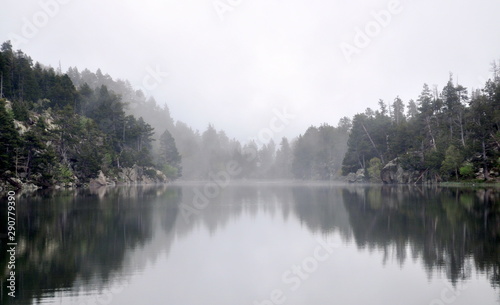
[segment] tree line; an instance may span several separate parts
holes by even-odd
[[[366,179],[379,182],[381,169],[391,161],[406,169],[417,171],[435,180],[467,179],[480,178],[487,180],[498,176],[500,165],[500,79],[498,66],[493,65],[494,76],[484,86],[469,93],[467,88],[454,82],[451,75],[442,91],[424,84],[420,97],[405,104],[398,96],[390,103],[379,100],[377,111],[369,108],[351,118],[343,117],[336,126],[325,123],[319,126],[311,126],[302,134],[292,139],[284,137],[277,142],[272,140],[260,146],[254,141],[242,143],[210,123],[204,131],[193,130],[188,124],[173,119],[166,104],[161,105],[152,97],[147,97],[141,90],[135,90],[127,80],[114,79],[99,69],[95,72],[71,67],[64,73],[36,62],[21,51],[13,51],[9,41],[2,44],[0,52],[0,141],[0,168],[3,179],[14,178],[45,186],[60,182],[84,183],[95,177],[100,169],[106,174],[115,175],[121,168],[134,166],[153,167],[160,170],[171,179],[210,179],[211,175],[225,168],[228,161],[235,161],[242,169],[236,179],[277,179],[332,180],[364,168]]]
[[[354,116],[348,142],[348,149],[343,164],[343,174],[354,172],[360,169],[364,169],[369,178],[376,181],[380,179],[379,173],[382,167],[393,159],[405,169],[417,170],[437,181],[479,178],[485,180],[497,178],[500,164],[500,69],[493,63],[493,78],[487,81],[483,89],[475,89],[469,94],[468,89],[454,81],[451,74],[446,85],[440,92],[437,88],[432,89],[425,83],[417,101],[411,100],[406,104],[397,96],[392,103],[379,102],[379,109],[374,111],[370,108]]]
[[[325,123],[318,127],[312,126],[302,135],[293,139],[283,138],[277,143],[273,140],[260,146],[254,141],[243,143],[236,139],[230,138],[225,130],[217,130],[213,124],[209,124],[205,130],[200,131],[194,130],[187,124],[181,121],[175,121],[171,116],[169,108],[166,104],[160,106],[154,97],[146,97],[143,92],[134,89],[128,81],[113,78],[99,69],[95,72],[85,69],[80,71],[75,67],[70,67],[66,73],[77,87],[87,86],[91,88],[98,88],[103,85],[119,94],[126,105],[125,113],[141,117],[156,130],[165,131],[166,134],[157,133],[153,135],[153,152],[161,153],[165,158],[167,164],[176,163],[182,170],[182,178],[187,179],[209,179],[210,175],[224,169],[227,162],[234,161],[241,167],[241,173],[235,179],[332,179],[340,175],[343,157],[347,148],[346,144],[350,125],[350,119],[344,117],[336,128]],[[166,153],[172,145],[167,144],[175,142],[176,153],[170,154]],[[159,143],[167,143],[162,148]],[[171,155],[177,156],[173,162]]]
[[[2,178],[14,184],[21,182],[31,182],[39,186],[50,187],[59,182],[78,184],[84,183],[95,177],[99,170],[111,175],[116,174],[121,168],[135,165],[147,167],[168,168],[171,179],[180,176],[180,165],[175,156],[167,158],[158,154],[154,154],[152,149],[154,128],[143,119],[125,112],[126,106],[121,96],[109,89],[104,85],[94,88],[85,83],[76,88],[69,76],[39,63],[33,63],[32,59],[21,51],[13,52],[11,42],[6,42],[1,45],[0,56],[0,77],[1,85],[0,108],[0,165]],[[165,136],[159,146],[171,154],[176,150],[172,137]]]

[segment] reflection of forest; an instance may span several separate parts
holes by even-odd
[[[475,269],[482,273],[486,273],[493,285],[498,287],[500,279],[500,192],[492,190],[475,190],[460,188],[422,188],[403,186],[399,187],[343,188],[343,197],[356,243],[359,247],[378,248],[386,254],[393,250],[397,259],[401,264],[405,261],[408,247],[413,258],[422,258],[427,270],[442,270],[453,283],[470,277],[471,264],[475,264]]]
[[[57,290],[69,289],[76,283],[99,285],[106,285],[120,269],[126,250],[144,246],[152,234],[150,205],[142,205],[143,201],[149,201],[159,196],[169,196],[170,191],[162,190],[156,188],[136,187],[126,188],[101,189],[95,192],[86,190],[39,193],[18,197],[17,224],[16,232],[18,244],[16,266],[17,286],[16,299],[8,298],[4,289],[3,303],[30,304],[35,299],[53,294]],[[0,254],[0,270],[7,270],[7,258],[3,250]],[[6,275],[3,271],[0,278],[5,283]],[[4,220],[4,214],[6,209],[2,209],[0,216]]]
[[[494,285],[499,285],[500,221],[500,193],[493,191],[443,188],[439,189],[407,187],[376,187],[336,186],[244,185],[227,187],[203,209],[188,219],[183,218],[180,203],[191,205],[195,194],[192,188],[202,188],[204,184],[168,186],[107,188],[92,192],[84,190],[37,194],[19,198],[18,222],[17,229],[19,242],[16,272],[19,276],[17,304],[29,304],[34,299],[48,296],[58,290],[66,290],[78,285],[105,286],[121,274],[130,272],[125,265],[143,265],[144,261],[156,259],[160,253],[168,252],[176,239],[188,237],[195,229],[202,227],[214,234],[245,214],[255,218],[259,213],[287,219],[294,217],[310,231],[325,234],[337,232],[347,241],[353,240],[361,248],[378,249],[388,256],[394,254],[399,263],[403,263],[408,254],[421,259],[428,270],[443,270],[453,282],[471,276],[469,264],[475,264],[476,269],[487,274]],[[7,254],[3,250],[0,254],[0,270],[6,270]],[[142,262],[126,261],[134,257],[140,257]],[[5,284],[5,273],[1,273],[0,278]],[[12,300],[3,296],[4,304]],[[0,217],[4,217],[5,209],[1,209]],[[136,251],[141,255],[127,255]]]

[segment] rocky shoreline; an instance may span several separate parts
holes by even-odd
[[[152,167],[143,167],[135,165],[130,168],[121,168],[117,174],[111,174],[105,175],[102,170],[99,170],[96,178],[84,183],[80,182],[77,177],[64,182],[56,181],[50,186],[45,186],[37,185],[31,181],[23,181],[22,179],[15,177],[10,177],[3,181],[0,181],[0,190],[20,190],[30,192],[45,188],[52,189],[90,188],[98,188],[106,186],[133,185],[165,184],[172,181],[163,173]]]
[[[408,168],[405,169],[401,164],[397,158],[390,161],[380,169],[380,182],[386,184],[434,184],[456,182],[456,181],[444,181],[439,174],[432,174],[427,170],[420,170]],[[364,169],[358,169],[356,173],[350,173],[346,176],[346,180],[350,183],[367,183],[371,182],[367,176]],[[500,174],[492,170],[489,173],[489,179],[485,180],[485,175],[482,168],[475,175],[475,180],[482,181],[489,183],[496,183],[500,182]],[[457,181],[461,182],[465,181]]]

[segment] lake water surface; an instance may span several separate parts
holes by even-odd
[[[326,184],[285,184],[261,183],[231,185],[217,188],[200,182],[163,186],[115,187],[96,190],[64,191],[19,196],[17,215],[16,298],[7,297],[6,281],[7,257],[4,237],[0,257],[2,287],[1,304],[71,304],[84,305],[115,304],[210,305],[335,304],[342,305],[379,304],[384,305],[419,304],[500,304],[500,191],[487,189],[332,185]],[[6,205],[2,205],[1,218],[6,219]]]

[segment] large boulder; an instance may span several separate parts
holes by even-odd
[[[90,180],[89,185],[91,187],[95,188],[105,186],[107,185],[107,178],[101,170],[99,170],[97,178],[93,179]]]
[[[398,184],[421,183],[425,182],[423,178],[424,173],[418,170],[414,169],[404,169],[399,163],[397,158],[387,163],[381,170],[380,176],[383,183],[388,184]]]
[[[158,170],[152,167],[142,167],[135,165],[131,168],[122,168],[118,175],[118,182],[126,184],[149,184],[166,183],[170,180],[165,176],[165,174]]]
[[[397,164],[397,160],[392,160],[389,162],[381,169],[380,176],[383,183],[390,184],[397,183],[397,175],[399,168],[402,168]]]
[[[350,183],[358,183],[365,182],[365,170],[363,169],[358,169],[356,173],[352,173],[352,172],[347,175],[347,181]]]
[[[141,176],[142,178],[142,169],[140,168],[136,165],[135,165],[131,168],[122,168],[118,175],[119,177],[119,181],[126,184],[137,184],[138,182],[142,181]]]

